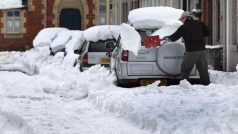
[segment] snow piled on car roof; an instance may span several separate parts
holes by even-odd
[[[95,42],[99,40],[114,39],[112,38],[117,39],[120,33],[120,27],[117,25],[101,25],[97,26],[94,26],[89,28],[84,31],[84,35],[86,40],[88,41],[92,41]]]
[[[0,0],[0,9],[8,9],[15,8],[19,8],[23,7],[22,2],[22,0]]]
[[[139,29],[148,29],[159,28],[166,25],[171,25],[175,23],[182,23],[177,19],[179,19],[181,15],[184,11],[183,10],[170,7],[143,7],[145,8],[141,8],[135,9],[129,12],[128,18],[129,22],[134,28]]]
[[[65,28],[53,27],[51,28],[45,28],[41,30],[40,31],[34,39],[33,42],[33,46],[36,47],[50,46],[50,45],[52,42],[57,36],[57,34],[63,31],[64,31],[68,30],[67,31],[69,30]]]

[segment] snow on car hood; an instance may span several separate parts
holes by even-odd
[[[132,52],[136,55],[137,55],[139,50],[140,50],[141,44],[141,38],[139,34],[134,28],[127,24],[124,23],[120,25],[120,29],[121,37],[122,48],[125,50],[128,50]]]
[[[159,28],[166,25],[170,25],[174,23],[182,23],[177,19],[179,19],[181,15],[184,11],[180,9],[176,9],[171,7],[144,7],[146,8],[141,8],[135,9],[129,12],[128,19],[130,24],[134,26],[133,27],[137,29],[146,28],[150,29],[151,28]]]
[[[119,33],[120,31],[119,26],[115,25],[101,25],[97,26],[94,26],[89,28],[85,30],[83,34],[84,34],[84,36],[87,41],[91,41],[95,42],[99,40],[114,39],[112,38],[117,39],[120,33]]]

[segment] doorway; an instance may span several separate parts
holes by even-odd
[[[81,30],[81,14],[79,10],[78,9],[74,9],[68,8],[70,9],[62,9],[60,13],[60,21],[59,25],[60,27],[64,27],[69,29],[72,30]]]

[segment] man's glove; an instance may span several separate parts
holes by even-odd
[[[161,41],[170,42],[171,41],[169,37],[167,36],[166,36],[162,38]]]

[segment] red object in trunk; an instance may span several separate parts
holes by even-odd
[[[144,39],[144,44],[145,48],[149,48],[153,47],[160,46],[160,41],[161,41],[159,36],[145,36]]]

